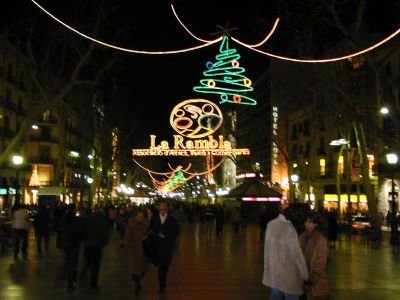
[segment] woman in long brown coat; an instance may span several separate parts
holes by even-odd
[[[305,224],[305,232],[300,235],[300,245],[305,257],[309,272],[310,278],[306,283],[306,288],[309,299],[317,300],[317,299],[321,300],[330,299],[330,291],[327,276],[328,246],[328,241],[322,232],[324,224],[324,219],[317,213],[311,213],[308,217]]]
[[[125,235],[124,239],[125,245],[128,251],[130,272],[131,272],[135,287],[135,294],[138,295],[140,291],[141,287],[141,280],[144,276],[148,268],[148,260],[144,252],[143,247],[143,240],[147,234],[149,229],[149,222],[146,217],[144,211],[138,210],[135,215],[129,220],[125,230]]]

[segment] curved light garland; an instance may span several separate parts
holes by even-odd
[[[178,17],[172,5],[171,6],[175,16],[178,21],[192,37],[204,43],[204,44],[184,49],[163,51],[148,51],[126,48],[117,46],[98,40],[83,33],[65,23],[53,15],[38,3],[34,0],[31,0],[31,2],[53,19],[68,29],[85,38],[91,41],[106,47],[125,52],[140,54],[155,55],[163,55],[183,53],[203,48],[209,46],[222,40],[223,37],[221,36],[214,40],[206,40],[199,38],[190,32],[189,30]],[[369,47],[354,53],[343,56],[323,59],[299,59],[282,56],[256,49],[267,41],[274,32],[279,21],[279,17],[275,22],[275,23],[271,31],[264,40],[257,44],[251,45],[244,43],[237,39],[232,37],[232,40],[249,49],[264,55],[283,60],[295,62],[310,63],[320,63],[333,62],[348,59],[368,52],[380,46],[393,38],[400,33],[400,28],[390,35],[379,42]]]
[[[252,45],[245,44],[250,47],[255,48],[259,47],[269,40],[269,39],[275,31],[277,26],[278,26],[278,24],[280,20],[280,18],[277,18],[271,30],[265,38],[260,42],[256,44]]]
[[[182,53],[191,51],[203,48],[209,46],[222,40],[222,36],[212,41],[207,42],[201,45],[196,46],[188,48],[176,50],[160,51],[149,51],[139,50],[121,47],[110,44],[96,39],[81,32],[65,23],[53,15],[49,12],[43,7],[34,0],[30,0],[39,8],[53,19],[65,27],[79,35],[91,41],[106,47],[112,48],[120,51],[139,54],[158,55],[162,55]]]
[[[197,40],[202,42],[207,43],[214,42],[211,40],[205,40],[198,37],[191,32],[184,24],[180,19],[177,14],[174,8],[173,4],[171,4],[171,8],[175,17],[177,20],[181,25],[191,36]]]
[[[387,42],[393,38],[400,33],[400,28],[390,35],[382,40],[371,46],[357,52],[342,56],[338,57],[329,58],[323,59],[299,59],[288,57],[278,55],[260,50],[256,48],[264,44],[272,35],[275,31],[280,19],[278,17],[275,22],[273,27],[268,35],[261,42],[252,45],[244,43],[237,39],[231,36],[231,39],[243,46],[249,49],[264,55],[275,58],[283,60],[295,62],[312,63],[320,63],[333,62],[347,59],[363,54],[372,50],[378,47]],[[191,36],[200,41],[206,41],[201,39],[200,39],[190,32],[188,29],[179,18],[176,13],[172,5],[171,5],[175,16],[179,22]]]
[[[193,34],[184,24],[180,19],[176,12],[176,11],[173,5],[171,3],[171,8],[175,17],[184,29],[194,38],[199,41],[207,43],[211,42],[213,41],[202,39]],[[262,45],[266,42],[268,41],[268,40],[272,35],[276,29],[276,28],[278,25],[280,18],[277,18],[271,30],[264,39],[260,42],[256,44],[251,45],[247,44],[249,47],[258,47]]]
[[[334,62],[351,58],[368,52],[378,47],[387,42],[393,38],[400,33],[400,28],[382,40],[371,46],[357,52],[342,56],[338,57],[322,59],[299,59],[288,57],[281,56],[271,53],[259,50],[244,43],[237,39],[232,37],[231,39],[243,46],[249,49],[264,55],[275,58],[283,60],[295,62],[310,63],[321,63]]]

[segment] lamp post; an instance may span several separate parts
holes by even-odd
[[[391,206],[391,216],[390,220],[391,234],[391,240],[393,241],[397,234],[398,228],[396,217],[397,213],[396,205],[395,200],[395,192],[394,171],[394,165],[398,163],[398,158],[397,154],[391,153],[390,153],[386,155],[386,157],[387,161],[391,167],[391,184],[392,182],[391,191],[391,197],[392,201]]]
[[[352,209],[351,196],[351,187],[352,183],[351,174],[351,160],[350,141],[346,139],[342,138],[334,140],[330,141],[330,146],[337,146],[344,147],[344,151],[346,152],[346,159],[345,163],[346,171],[345,173],[347,178],[347,202],[348,200],[347,207],[347,212],[350,217]],[[339,169],[338,169],[336,174],[338,190],[338,203],[339,217],[341,217],[341,210],[340,205],[341,197],[341,193],[339,193],[340,188],[340,184]]]
[[[92,203],[91,190],[91,185],[93,182],[93,178],[89,177],[88,176],[86,180],[89,185],[88,200],[88,204],[90,209],[92,207]]]
[[[19,182],[19,168],[20,166],[23,162],[23,157],[19,155],[13,155],[12,157],[12,161],[15,166],[16,170],[16,175],[15,194],[15,203],[18,204],[20,203],[20,199]]]
[[[297,174],[292,174],[291,176],[291,180],[294,184],[294,202],[297,202],[297,184],[299,180],[300,176]]]

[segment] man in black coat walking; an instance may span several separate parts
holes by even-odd
[[[50,224],[51,220],[48,211],[43,207],[39,207],[38,212],[34,219],[34,226],[37,243],[37,251],[40,256],[42,253],[42,240],[46,241],[45,242],[45,246],[46,254],[48,253],[48,249],[50,232]]]
[[[66,259],[64,269],[64,275],[66,272],[68,283],[67,291],[71,292],[76,289],[75,284],[77,280],[77,272],[79,255],[80,243],[83,235],[82,228],[82,224],[80,219],[76,215],[76,208],[75,204],[70,204],[67,209],[64,215],[60,218],[58,228],[58,238],[57,244],[59,248],[63,249]]]
[[[172,216],[168,212],[168,204],[164,201],[160,201],[158,207],[158,214],[154,215],[151,221],[151,229],[154,236],[155,236],[157,248],[157,260],[159,271],[159,293],[161,294],[165,292],[167,276],[168,269],[171,262],[173,253],[175,246],[175,241],[179,234],[179,226],[177,220]]]
[[[83,218],[83,236],[84,248],[85,266],[83,272],[85,274],[90,271],[90,287],[93,289],[98,289],[98,278],[102,257],[102,251],[103,247],[107,245],[109,238],[110,233],[108,224],[107,219],[102,213],[100,209],[96,208],[95,210]]]

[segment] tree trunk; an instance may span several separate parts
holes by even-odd
[[[382,235],[381,228],[381,218],[380,218],[377,206],[375,193],[374,193],[370,179],[368,158],[367,155],[367,146],[365,140],[362,124],[360,123],[353,122],[353,126],[355,131],[356,138],[361,158],[361,168],[362,180],[365,191],[367,197],[369,213],[372,225],[381,238]]]
[[[337,161],[336,176],[336,188],[338,199],[338,216],[340,220],[342,215],[341,212],[341,198],[340,200],[341,194],[341,184],[339,162],[339,157],[343,155],[344,146],[345,147],[347,146],[345,145],[341,145],[338,155]]]
[[[55,165],[54,176],[54,180],[53,178],[54,185],[58,186],[64,183],[64,174],[65,158],[66,152],[65,154],[66,146],[66,111],[63,109],[59,107],[57,112],[58,118],[59,142],[59,150],[56,164]]]

